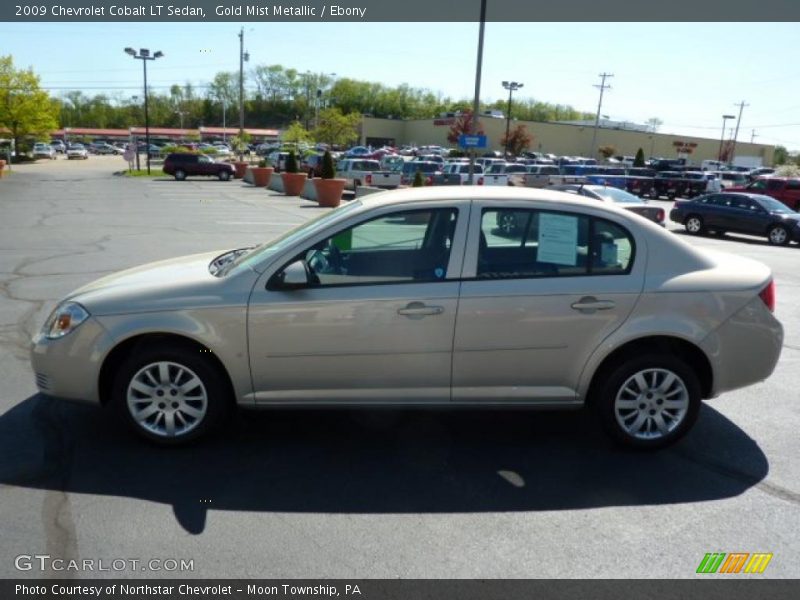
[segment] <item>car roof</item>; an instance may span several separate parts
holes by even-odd
[[[495,186],[435,186],[419,188],[406,188],[368,195],[359,199],[363,205],[368,208],[388,203],[399,203],[419,201],[434,202],[438,201],[445,202],[465,199],[486,200],[533,201],[541,203],[550,203],[554,205],[566,205],[586,210],[587,205],[585,200],[557,190]],[[628,212],[613,205],[604,205],[605,210],[627,216]]]

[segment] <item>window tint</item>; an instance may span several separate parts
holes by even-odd
[[[632,265],[634,245],[630,234],[618,225],[605,220],[582,215],[532,210],[507,210],[487,209],[483,212],[479,245],[477,276],[481,278],[511,278],[544,277],[628,273]]]
[[[791,181],[787,181],[786,188],[788,190],[800,190],[800,181],[796,180],[789,180]]]
[[[317,285],[346,285],[372,283],[404,283],[445,280],[457,217],[457,209],[435,209],[397,212],[370,220],[343,231],[317,244],[304,254],[311,274],[311,280]]]

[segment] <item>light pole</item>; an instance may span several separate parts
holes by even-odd
[[[150,174],[150,150],[149,127],[148,99],[147,84],[147,61],[155,60],[164,56],[161,51],[157,51],[151,56],[149,49],[141,48],[138,53],[132,47],[128,47],[123,50],[135,59],[142,60],[144,77],[144,103],[145,125],[146,147],[146,155],[147,173]],[[138,147],[137,152],[138,155]]]
[[[239,34],[240,42],[240,59],[239,82],[239,161],[243,160],[244,134],[244,75],[243,71],[244,67],[244,62],[249,61],[249,53],[244,51],[244,28],[242,27]]]
[[[479,130],[478,115],[479,111],[481,78],[483,55],[484,35],[486,16],[487,0],[481,0],[477,56],[475,82],[475,89],[473,101],[473,108],[471,124],[471,134],[476,135]],[[468,184],[472,186],[474,182],[475,160],[476,154],[474,148],[470,153],[470,159],[468,173]]]
[[[722,115],[723,123],[720,141],[718,156],[718,161],[722,162],[722,158],[724,138],[725,131],[726,125],[727,120],[733,119],[736,117],[733,115]]]
[[[509,91],[508,101],[506,135],[505,139],[506,141],[504,149],[504,159],[507,159],[508,155],[509,139],[511,115],[512,97],[513,92],[522,88],[525,84],[512,81],[503,81],[502,86]]]

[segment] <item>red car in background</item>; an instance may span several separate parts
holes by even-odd
[[[739,192],[765,195],[776,199],[783,203],[793,210],[796,211],[800,210],[800,179],[796,178],[776,177],[763,177],[757,179],[748,185],[736,187],[730,187],[725,190],[727,192]]]

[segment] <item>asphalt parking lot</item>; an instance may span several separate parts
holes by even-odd
[[[271,237],[323,211],[307,200],[284,197],[234,181],[124,178],[110,174],[125,165],[120,157],[93,157],[87,161],[60,160],[16,167],[0,186],[0,577],[76,576],[72,573],[17,572],[13,561],[19,554],[48,554],[66,559],[193,559],[194,572],[104,572],[98,576],[465,578],[591,577],[691,578],[706,552],[770,552],[775,555],[763,577],[800,577],[800,457],[798,371],[800,364],[800,247],[774,248],[759,238],[690,238],[690,242],[761,260],[774,270],[778,296],[777,315],[787,330],[782,359],[770,380],[706,403],[694,431],[674,448],[645,456],[613,448],[587,415],[506,412],[346,411],[287,411],[240,415],[226,435],[187,449],[155,449],[133,438],[98,409],[47,400],[37,394],[28,360],[28,342],[58,300],[68,291],[110,272],[154,260],[209,250],[241,247]]]

